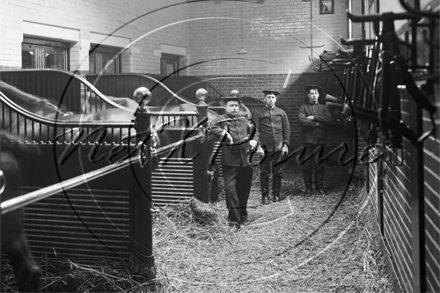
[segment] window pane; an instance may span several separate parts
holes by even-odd
[[[23,49],[22,54],[22,67],[23,69],[28,68],[35,68],[34,53],[33,51],[24,51]]]
[[[45,59],[44,68],[49,68],[64,69],[66,68],[65,63],[65,50],[63,49],[57,48],[45,47],[44,49],[45,55]]]
[[[96,72],[95,68],[96,64],[96,53],[91,53],[93,54],[89,56],[89,73],[91,74],[95,74]]]
[[[114,61],[112,59],[115,55],[104,53],[102,54],[103,73],[117,73],[115,65],[116,61],[116,57]]]
[[[23,43],[22,46],[22,68],[54,68],[67,70],[67,49],[63,48]]]
[[[166,76],[170,75],[171,74],[175,76],[179,75],[178,69],[179,71],[179,56],[175,55],[166,54],[162,54],[161,59],[161,75]]]
[[[100,46],[99,50],[95,50],[94,52],[89,55],[89,73],[93,74],[97,74],[102,73],[102,74],[111,73],[121,73],[121,68],[120,64],[121,60],[120,56],[116,56],[120,50],[117,49]]]
[[[166,68],[166,75],[169,75],[173,73],[174,71],[175,73],[174,62],[170,63],[167,63]]]

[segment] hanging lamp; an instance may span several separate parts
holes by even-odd
[[[241,36],[240,34],[241,38],[241,49],[235,54],[241,55],[249,53],[244,49],[243,44],[243,2],[241,1],[240,0],[241,4]]]

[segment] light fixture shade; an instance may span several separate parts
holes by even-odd
[[[248,53],[243,47],[236,53],[239,55],[243,54],[247,54]]]
[[[235,54],[243,55],[249,53],[244,49],[243,42],[243,1],[239,1],[241,2],[241,7],[240,11],[241,15],[240,20],[241,18],[241,24],[240,28],[241,28],[240,34],[241,42],[241,49]]]

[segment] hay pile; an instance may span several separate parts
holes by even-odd
[[[384,258],[378,244],[377,231],[372,222],[372,214],[364,192],[352,186],[347,186],[347,167],[326,167],[325,196],[316,195],[306,198],[299,196],[302,192],[302,176],[300,166],[293,164],[285,168],[282,190],[283,201],[261,207],[258,175],[254,180],[248,210],[250,223],[238,230],[233,230],[226,224],[226,211],[224,199],[209,208],[209,220],[200,223],[200,214],[195,217],[189,204],[164,208],[154,216],[154,246],[157,277],[152,283],[130,275],[122,264],[106,262],[93,266],[82,266],[68,260],[60,263],[60,271],[47,270],[42,288],[44,292],[250,292],[392,292],[393,285],[384,269]],[[7,292],[13,292],[10,277],[3,288]]]

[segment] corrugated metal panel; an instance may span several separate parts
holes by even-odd
[[[374,210],[376,216],[376,220],[377,220],[379,224],[379,208],[378,203],[379,205],[378,198],[378,191],[377,180],[378,176],[377,171],[377,163],[372,163],[368,165],[369,171],[369,178],[368,178],[370,186],[370,198],[373,202]],[[373,155],[372,151],[370,152],[370,159]]]
[[[193,160],[190,158],[160,158],[158,167],[152,172],[152,194],[155,205],[164,206],[162,205],[176,204],[190,199],[193,195],[194,188],[193,185]]]
[[[25,220],[25,229],[33,254],[37,256],[53,252],[68,257],[81,258],[85,257],[118,259],[122,256],[127,259],[130,245],[129,232],[129,201],[128,191],[97,190],[77,189],[67,190],[66,194],[60,193],[26,207]],[[33,187],[25,187],[25,192],[29,192],[39,188]]]
[[[440,292],[440,174],[440,154],[434,150],[440,150],[440,141],[427,140],[425,143],[426,148],[424,155],[424,171],[425,203],[425,238],[426,266],[427,292]],[[436,126],[440,128],[440,124]]]
[[[425,213],[425,239],[426,261],[427,292],[440,292],[440,229],[439,198],[435,201],[434,200],[426,198]],[[438,204],[435,207],[435,202]]]
[[[386,174],[384,182],[384,235],[392,254],[396,270],[404,290],[408,292],[412,292],[412,250],[411,221],[410,217],[411,213],[410,201],[410,196],[408,192],[404,187],[411,184],[405,176],[399,176],[399,171],[396,166],[386,164]]]

